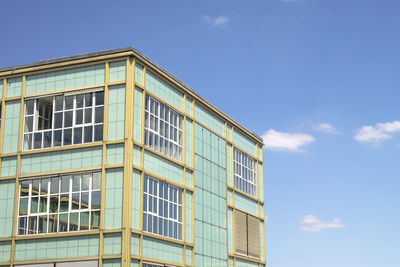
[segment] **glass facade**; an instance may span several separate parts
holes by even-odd
[[[265,266],[265,256],[262,140],[220,112],[163,70],[140,56],[133,50],[80,58],[78,62],[68,59],[53,69],[50,62],[44,70],[37,64],[28,69],[13,69],[12,74],[2,70],[0,76],[0,266],[137,266]],[[238,244],[245,241],[247,245],[241,249]],[[240,214],[244,223],[238,223]]]

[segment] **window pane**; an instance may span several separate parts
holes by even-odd
[[[89,228],[89,221],[90,213],[88,212],[81,212],[80,215],[80,230],[88,230]]]
[[[89,190],[89,185],[90,179],[92,175],[90,174],[84,174],[82,175],[82,179],[81,190],[84,191]]]
[[[65,107],[66,111],[68,109],[72,109],[73,107],[73,102],[74,96],[66,96],[65,99]]]
[[[58,111],[64,110],[63,109],[63,96],[56,96],[55,99],[55,110]]]
[[[61,179],[61,193],[68,192],[69,192],[69,185],[70,177],[72,176],[63,176]]]
[[[58,195],[51,195],[50,198],[50,206],[49,208],[51,213],[55,213],[59,211],[58,210],[59,199]]]
[[[57,214],[50,214],[48,218],[48,231],[49,233],[56,232],[57,232],[58,216]]]
[[[24,150],[28,150],[32,149],[32,134],[25,134],[24,137]]]
[[[51,147],[52,137],[52,131],[46,131],[45,133],[44,131],[43,143],[43,147],[46,148]]]
[[[101,192],[99,191],[95,191],[93,192],[92,193],[92,203],[91,208],[94,209],[100,209],[101,197]]]
[[[72,142],[72,129],[65,129],[63,132],[64,136],[63,140],[64,138],[63,144],[66,145],[70,145]]]
[[[60,214],[59,217],[59,223],[58,232],[64,232],[68,231],[68,213],[63,213],[65,214]]]
[[[96,105],[103,105],[104,103],[104,91],[99,91],[101,92],[96,92],[95,95],[96,101]]]
[[[64,117],[65,115],[64,122],[64,127],[71,127],[72,125],[72,121],[73,111],[68,111],[64,112]]]
[[[85,116],[84,122],[87,123],[91,123],[92,121],[92,108],[87,108],[85,109],[85,113],[84,118]]]
[[[58,177],[56,178],[51,178],[50,194],[51,193],[58,193],[59,191],[59,179]]]
[[[69,195],[67,194],[61,194],[60,197],[60,212],[68,212],[69,210]]]
[[[47,233],[47,216],[40,216],[39,218],[38,233]]]
[[[99,228],[100,216],[100,211],[92,211],[91,214],[91,229],[97,229]]]
[[[96,125],[95,128],[95,140],[93,141],[102,141],[103,139],[103,125]]]
[[[81,94],[77,95],[76,96],[76,108],[82,108],[83,106],[84,100],[84,96]]]
[[[75,212],[73,213],[71,213],[70,216],[69,230],[72,231],[77,231],[79,226],[78,221],[79,217],[79,213]]]
[[[54,131],[54,135],[53,146],[61,146],[62,136],[62,130],[56,130],[58,131]]]
[[[85,106],[87,107],[92,106],[92,93],[87,93],[89,94],[85,94]]]
[[[95,112],[95,123],[102,123],[103,121],[103,107],[96,107]]]
[[[84,141],[85,143],[90,142],[92,142],[92,135],[93,127],[91,126],[87,126],[85,127],[84,128]]]
[[[27,116],[29,117],[25,117],[24,132],[32,132],[33,130],[33,116]]]
[[[30,115],[34,114],[34,104],[35,100],[27,100],[26,103],[25,115]]]
[[[42,134],[40,131],[39,133],[35,133],[34,136],[34,148],[37,149],[41,148],[42,146]]]
[[[82,124],[83,122],[83,109],[78,109],[80,110],[76,110],[75,117],[75,124]]]
[[[57,129],[62,128],[63,114],[62,112],[57,112],[59,113],[55,113],[54,122],[54,128]]]
[[[74,144],[81,144],[82,142],[82,127],[77,127],[79,128],[74,128]]]
[[[93,190],[97,189],[101,189],[101,173],[99,172],[95,172],[97,173],[93,173],[93,182],[92,184]]]
[[[19,210],[19,215],[27,215],[28,209],[28,200],[30,199],[26,198],[22,198],[20,199]]]

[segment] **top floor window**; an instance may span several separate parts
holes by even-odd
[[[163,103],[147,95],[146,97],[145,110],[145,145],[150,147],[168,156],[177,160],[182,160],[182,116],[178,113]]]
[[[103,140],[104,93],[104,91],[98,91],[96,92],[90,92],[71,95],[66,94],[49,96],[27,100],[25,102],[24,129],[24,134],[23,149],[28,150],[87,143]]]
[[[234,151],[234,184],[236,188],[254,197],[256,193],[255,187],[256,189],[255,180],[255,160],[250,157],[244,153],[239,150],[235,148]]]

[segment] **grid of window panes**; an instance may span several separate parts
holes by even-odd
[[[71,95],[61,95],[51,96],[28,100],[26,100],[25,107],[24,134],[23,149],[27,150],[87,143],[103,140],[103,126],[104,104],[104,91],[92,92]]]
[[[154,149],[164,154],[177,160],[181,160],[182,156],[182,116],[172,109],[163,103],[156,100],[152,97],[146,95],[145,112],[145,145]]]
[[[165,182],[149,177],[145,174],[144,181],[143,212],[143,230],[151,233],[176,239],[182,239],[182,190],[176,187],[172,186]]]
[[[88,173],[58,176],[54,177],[25,180],[20,180],[19,199],[18,234],[20,235],[87,230],[99,228],[101,195],[101,172]]]
[[[255,180],[255,160],[250,157],[237,149],[234,149],[234,184],[236,188],[250,195],[255,196],[256,192],[255,187],[256,189]]]

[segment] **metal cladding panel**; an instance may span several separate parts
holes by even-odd
[[[235,247],[236,253],[247,255],[247,248],[248,244],[247,237],[247,229],[246,214],[237,210],[234,211],[235,217]]]
[[[260,258],[260,246],[259,248],[260,243],[259,224],[259,220],[255,217],[248,215],[247,218],[248,238],[248,256],[256,258]]]

